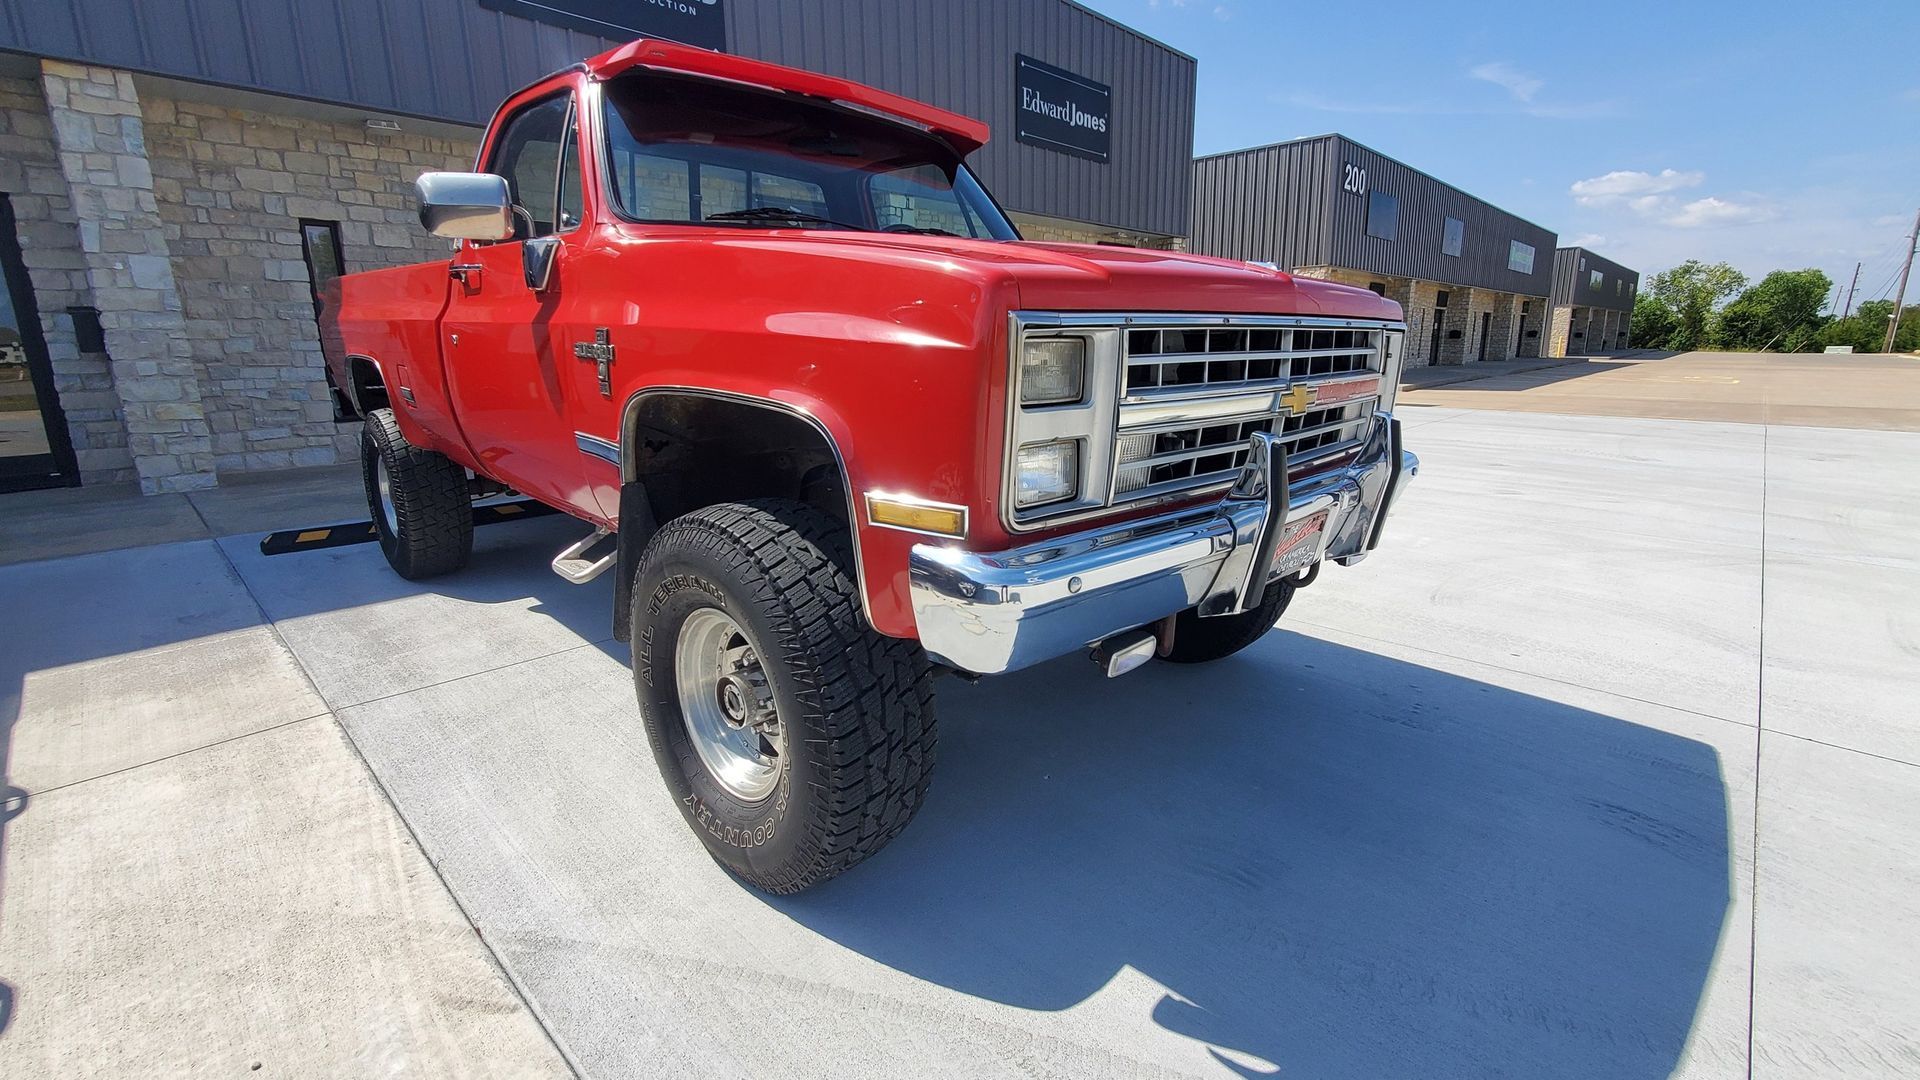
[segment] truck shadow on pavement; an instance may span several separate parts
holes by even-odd
[[[810,893],[768,902],[800,924],[901,972],[984,999],[1028,1009],[1061,1010],[1085,1001],[1130,967],[1167,989],[1150,1011],[1159,1027],[1208,1043],[1219,1062],[1242,1075],[1666,1077],[1683,1053],[1720,936],[1730,897],[1727,797],[1716,752],[1700,741],[1283,630],[1236,658],[1198,669],[1159,663],[1116,684],[1072,660],[973,686],[941,684],[942,757],[933,795],[911,828],[878,858]],[[1108,1051],[1124,1060],[1131,1036],[1116,1031]]]

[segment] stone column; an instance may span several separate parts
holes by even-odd
[[[1550,326],[1547,333],[1548,343],[1546,357],[1567,357],[1571,338],[1574,309],[1569,305],[1556,305],[1551,309]]]
[[[185,327],[165,232],[157,207],[138,97],[130,75],[115,70],[42,60],[41,79],[62,173],[68,188],[88,280],[100,316],[135,472],[146,494],[204,489],[217,485],[212,442]]]
[[[1518,332],[1518,315],[1521,298],[1513,294],[1496,294],[1488,355],[1489,361],[1499,361],[1511,359],[1516,355],[1516,336]]]

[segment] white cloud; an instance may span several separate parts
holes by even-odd
[[[1735,202],[1710,196],[1687,203],[1675,212],[1662,218],[1664,223],[1675,228],[1696,228],[1725,225],[1743,225],[1769,220],[1773,215],[1770,208],[1759,204]]]
[[[1592,248],[1606,244],[1607,238],[1603,235],[1597,233],[1587,232],[1573,237],[1565,246]]]
[[[1369,101],[1334,98],[1314,93],[1293,93],[1285,95],[1274,95],[1269,99],[1300,109],[1344,114],[1462,116],[1523,115],[1543,119],[1576,120],[1617,114],[1619,106],[1613,101],[1599,101],[1567,105],[1538,103],[1502,105],[1492,107],[1456,104],[1431,100],[1416,101],[1394,100]]]
[[[1704,173],[1666,168],[1657,173],[1629,170],[1618,170],[1572,183],[1569,190],[1576,200],[1583,205],[1597,206],[1631,200],[1637,210],[1647,200],[1681,188],[1699,186],[1705,179]]]
[[[1472,78],[1491,83],[1505,89],[1517,101],[1529,104],[1544,85],[1544,80],[1524,73],[1505,61],[1480,64],[1468,72]]]

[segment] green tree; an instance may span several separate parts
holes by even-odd
[[[1817,343],[1821,346],[1851,346],[1856,352],[1877,353],[1883,349],[1887,326],[1893,312],[1893,302],[1889,300],[1874,300],[1863,303],[1850,317],[1830,322],[1819,333]],[[1900,327],[1895,340],[1895,352],[1909,352],[1920,350],[1920,305],[1908,305],[1903,309]]]
[[[1727,263],[1704,264],[1697,260],[1688,260],[1680,265],[1653,275],[1644,291],[1673,313],[1674,327],[1664,344],[1665,348],[1682,351],[1705,347],[1713,342],[1719,305],[1746,285],[1746,277]]]
[[[1716,343],[1725,348],[1755,351],[1775,349],[1786,352],[1811,351],[1826,319],[1820,313],[1832,291],[1832,281],[1818,269],[1776,270],[1740,294],[1721,312],[1716,329]]]
[[[1630,346],[1634,348],[1665,348],[1677,325],[1677,320],[1673,311],[1666,303],[1647,292],[1643,291],[1636,295],[1632,314]]]

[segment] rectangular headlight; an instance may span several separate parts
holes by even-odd
[[[1056,404],[1079,401],[1083,394],[1086,366],[1086,339],[1079,337],[1033,338],[1025,342],[1020,365],[1020,401],[1022,405]]]
[[[1079,440],[1062,440],[1024,446],[1019,449],[1016,460],[1015,505],[1020,509],[1059,501],[1073,497],[1076,492],[1079,469]]]

